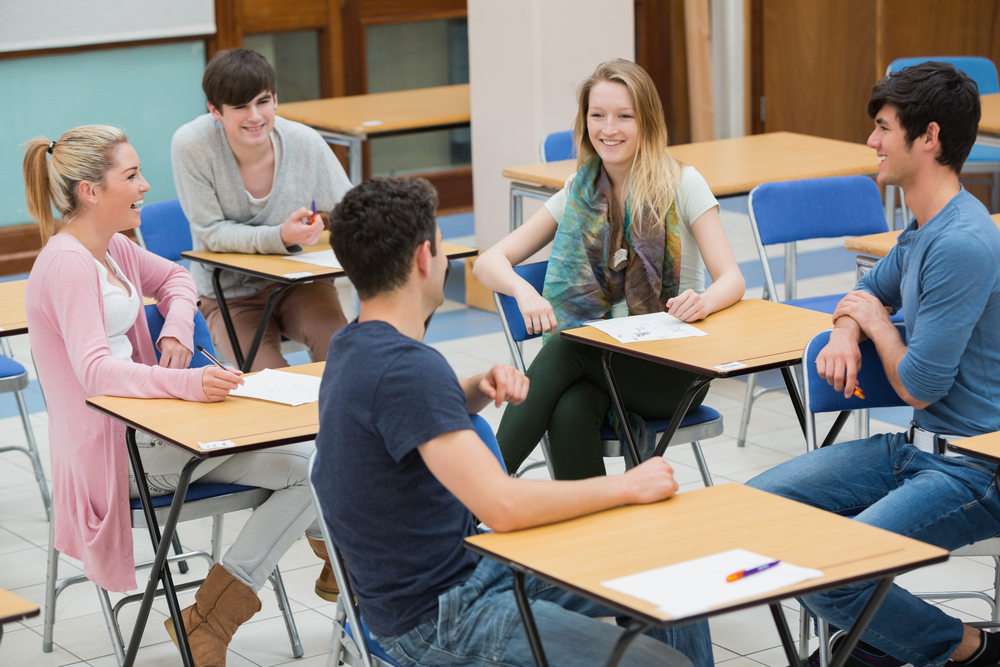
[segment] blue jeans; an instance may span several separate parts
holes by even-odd
[[[508,568],[484,557],[468,581],[440,595],[438,617],[423,623],[400,636],[376,638],[382,648],[405,667],[422,665],[439,667],[493,665],[531,667],[534,662],[513,594],[513,574]],[[532,577],[526,577],[525,587],[549,664],[553,667],[604,664],[623,629],[595,619],[617,615],[613,610]],[[629,666],[689,667],[692,661],[696,667],[712,667],[713,659],[708,623],[702,621],[679,628],[652,628],[634,640],[621,664]]]
[[[905,442],[905,434],[884,435],[838,444],[807,453],[747,481],[747,485],[838,514],[950,550],[1000,534],[1000,509],[991,465],[966,457],[949,458],[924,452]],[[899,587],[894,585],[863,637],[866,642],[915,667],[943,665],[962,641],[963,623]],[[802,601],[811,611],[834,626],[849,629],[869,599],[877,583],[870,581],[806,597]]]

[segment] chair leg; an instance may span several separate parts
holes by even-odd
[[[280,572],[279,568],[276,566],[269,578],[272,583],[277,601],[278,606],[282,613],[291,644],[293,657],[298,658],[302,657],[304,652],[295,623]]]
[[[747,376],[747,386],[741,418],[737,446],[741,447],[745,446],[747,430],[752,406],[755,399],[755,393],[758,374],[754,373]]]
[[[175,554],[179,555],[184,553],[178,533],[175,530],[172,540],[172,545],[175,551]],[[186,561],[182,560],[183,561],[177,561],[178,568],[180,573],[184,574],[188,572],[189,568]]]
[[[27,452],[32,465],[41,494],[47,518],[51,523],[52,519],[52,506],[51,497],[40,458],[29,415],[22,391],[15,391],[15,396],[22,421],[27,441]]]
[[[829,626],[826,621],[817,618],[817,631],[819,642],[819,647],[820,667],[829,667],[831,662],[830,639]]]
[[[713,486],[713,481],[708,467],[707,460],[705,459],[701,445],[699,441],[693,441],[691,444],[693,453],[703,480],[705,487]]]
[[[125,658],[124,643],[120,628],[113,610],[108,593],[106,590],[95,584],[97,590],[102,612],[104,616],[118,665],[120,666],[124,664]]]
[[[338,667],[341,663],[341,656],[344,650],[343,641],[343,627],[346,622],[346,611],[344,605],[344,599],[339,597],[337,602],[328,655],[327,667]]]
[[[799,656],[802,661],[806,660],[809,655],[810,624],[811,618],[805,607],[800,606],[799,621]]]
[[[224,520],[224,515],[219,514],[212,517],[213,521],[212,535],[211,539],[212,543],[211,552],[213,563],[219,563],[221,559],[222,540]]]
[[[59,553],[54,546],[54,521],[50,521],[48,558],[46,583],[43,634],[43,652],[48,653],[52,652],[56,598],[55,589],[58,576],[58,563]]]
[[[992,619],[993,623],[1000,622],[1000,557],[997,556],[993,556],[994,566],[994,584],[993,597],[994,601]]]

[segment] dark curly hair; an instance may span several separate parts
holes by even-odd
[[[885,77],[873,87],[867,110],[873,120],[885,104],[895,107],[898,120],[905,133],[907,146],[911,146],[913,141],[925,133],[930,122],[935,122],[940,126],[939,140],[942,147],[936,161],[959,173],[975,142],[981,114],[978,86],[971,78],[948,63],[930,61],[902,69]]]
[[[403,285],[411,272],[414,253],[423,242],[430,241],[432,256],[437,254],[436,234],[437,226],[435,215],[438,205],[438,196],[432,185],[424,178],[377,178],[364,182],[349,191],[330,215],[331,246],[361,299],[369,299]]]

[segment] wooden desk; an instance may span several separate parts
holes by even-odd
[[[1000,431],[949,442],[947,446],[950,451],[996,463],[1000,463]]]
[[[14,622],[39,615],[40,611],[39,607],[33,603],[3,589],[0,589],[0,639],[2,639],[3,629],[3,624]]]
[[[0,283],[0,337],[18,335],[27,333],[28,328],[25,310],[25,292],[27,283],[27,279]]]
[[[831,176],[876,174],[879,169],[875,151],[864,145],[786,132],[778,132],[737,138],[670,146],[670,153],[683,163],[695,167],[705,178],[716,198],[747,193],[761,183]],[[503,175],[511,180],[511,231],[523,222],[522,197],[545,199],[563,187],[565,180],[576,171],[576,160],[569,160],[503,169]]]
[[[649,505],[622,507],[560,523],[505,534],[487,533],[465,539],[467,548],[513,568],[518,586],[526,575],[534,576],[606,605],[641,622],[645,626],[668,625],[678,620],[650,603],[604,587],[601,582],[739,548],[805,567],[821,569],[824,576],[760,596],[753,597],[682,619],[686,622],[762,604],[770,605],[791,665],[800,663],[778,601],[876,578],[884,580],[877,590],[887,592],[895,574],[948,559],[948,551],[742,485],[728,484],[678,494],[675,498]],[[846,646],[841,645],[833,664],[847,655],[881,602],[878,594],[856,624]],[[521,613],[530,637],[534,621]]]
[[[234,253],[216,253],[208,250],[184,251],[181,257],[213,267],[213,286],[234,355],[234,364],[245,372],[250,369],[279,296],[290,287],[320,279],[332,279],[345,275],[344,269],[334,269],[287,259],[282,255],[269,255]],[[280,284],[269,297],[253,340],[245,358],[242,352],[221,287],[220,278],[222,270],[228,270],[274,281]],[[458,259],[477,255],[477,249],[442,242],[442,246],[449,259]],[[324,230],[318,243],[302,247],[304,253],[330,250],[329,232]]]
[[[372,136],[388,136],[439,129],[449,129],[469,126],[471,117],[470,108],[469,85],[463,84],[384,93],[350,96],[284,104],[279,106],[278,113],[281,117],[307,125],[317,130],[329,144],[346,146],[349,150],[349,178],[355,186],[362,181],[362,142]]]
[[[602,363],[614,406],[623,424],[627,423],[623,405],[610,363],[611,354],[621,353],[695,373],[696,377],[679,403],[670,424],[657,445],[654,456],[662,455],[699,390],[712,380],[780,368],[801,426],[805,429],[803,407],[789,368],[800,363],[805,345],[817,333],[832,328],[831,315],[759,299],[745,299],[692,325],[705,332],[708,336],[624,344],[592,326],[562,331],[564,337],[603,349]],[[625,429],[625,440],[635,460],[639,460],[630,430]],[[721,368],[733,362],[743,365],[738,368]]]
[[[314,402],[295,407],[248,398],[232,397],[218,403],[199,403],[173,399],[146,399],[103,396],[86,400],[88,406],[127,425],[126,441],[155,555],[151,572],[159,574],[149,576],[124,662],[125,667],[133,665],[156,591],[158,580],[162,582],[166,599],[180,640],[185,633],[176,592],[166,560],[193,472],[206,459],[314,439],[319,429],[318,403]],[[192,457],[182,469],[167,518],[161,532],[156,519],[135,436],[137,427],[184,451]],[[319,362],[279,370],[284,372],[321,377],[326,363]],[[197,443],[229,439],[236,443],[235,447],[204,450]],[[181,643],[184,665],[192,664],[185,638]]]
[[[898,230],[852,238],[845,240],[845,248],[849,251],[858,253],[856,260],[856,271],[858,280],[895,246],[897,239],[903,230]],[[990,217],[1000,228],[1000,214],[995,214]]]

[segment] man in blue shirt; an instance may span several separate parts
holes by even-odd
[[[1000,507],[991,464],[945,452],[944,441],[1000,430],[1000,233],[984,207],[961,187],[958,176],[974,142],[980,117],[979,89],[967,76],[944,63],[924,63],[888,76],[874,87],[867,110],[877,125],[867,144],[876,150],[879,162],[878,183],[901,187],[914,216],[892,249],[837,306],[830,342],[817,359],[817,372],[846,397],[853,393],[860,361],[859,340],[873,339],[887,377],[899,396],[915,409],[910,431],[840,444],[814,451],[758,476],[747,484],[951,550],[1000,533]],[[892,589],[863,638],[870,646],[853,654],[864,664],[933,666],[951,663],[971,667],[1000,664],[1000,635],[982,633],[897,586]],[[802,602],[821,618],[840,628],[850,627],[876,586],[869,582],[806,598]],[[902,308],[908,334],[905,344],[888,316]]]
[[[472,379],[459,380],[440,353],[421,342],[430,316],[442,303],[448,259],[440,249],[441,235],[434,220],[438,197],[423,179],[376,179],[359,185],[345,196],[331,216],[331,244],[360,296],[360,316],[333,336],[320,394],[320,428],[313,480],[332,536],[342,552],[363,616],[382,647],[403,665],[533,665],[533,660],[515,603],[510,569],[464,549],[463,538],[477,533],[475,516],[496,531],[509,531],[563,520],[624,504],[655,502],[672,496],[678,490],[670,466],[660,458],[648,461],[621,476],[574,481],[541,481],[510,478],[471,427],[469,416],[490,403],[519,403],[527,396],[528,380],[513,368],[499,365]],[[526,589],[550,665],[598,664],[606,659],[623,630],[595,618],[615,615],[612,610],[530,577]],[[623,665],[654,665],[710,667],[713,663],[707,622],[672,630],[654,629],[631,645]]]

